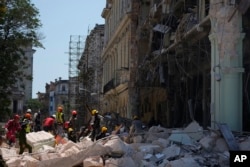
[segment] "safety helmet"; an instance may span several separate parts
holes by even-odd
[[[32,113],[32,110],[31,109],[27,109],[26,113],[27,112],[28,113]]]
[[[103,126],[101,129],[102,134],[103,133],[107,132],[107,127]]]
[[[30,113],[26,113],[25,116],[25,118],[30,119],[31,119],[31,114]]]
[[[76,116],[77,115],[77,111],[75,110],[73,110],[72,113],[73,116]]]
[[[94,109],[94,110],[91,111],[91,114],[94,115],[98,113],[98,111]]]
[[[54,113],[52,116],[51,114],[51,118],[54,118],[55,120],[56,116]]]
[[[64,111],[62,110],[64,109],[60,106],[56,109],[60,112]]]
[[[69,128],[70,122],[68,121],[67,120],[64,124],[64,128],[67,129]]]
[[[73,128],[69,128],[68,131],[68,132],[72,132],[73,130]]]
[[[20,116],[16,114],[15,116],[14,114],[14,120],[19,120],[20,118]]]

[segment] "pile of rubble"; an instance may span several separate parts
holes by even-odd
[[[134,167],[151,167],[155,166],[164,167],[182,167],[219,166],[229,166],[229,151],[234,147],[238,147],[239,150],[250,150],[250,138],[247,136],[234,137],[232,141],[230,134],[227,130],[203,130],[197,122],[193,122],[183,129],[168,129],[158,126],[154,126],[142,135],[132,137],[133,143],[127,144],[117,135],[112,135],[100,140],[93,142],[87,137],[80,142],[76,143],[67,140],[64,144],[51,145],[51,139],[47,137],[46,144],[31,143],[32,147],[39,145],[32,154],[26,153],[19,155],[17,153],[19,148],[0,148],[0,153],[8,166],[11,167],[38,167],[59,166],[70,167],[74,166],[95,167],[125,167],[129,166]],[[40,139],[42,140],[41,134]]]

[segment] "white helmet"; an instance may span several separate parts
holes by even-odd
[[[33,111],[31,109],[27,109],[27,113],[31,113]]]

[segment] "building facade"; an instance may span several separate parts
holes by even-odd
[[[104,112],[112,112],[120,114],[120,116],[130,118],[138,114],[138,95],[136,91],[135,84],[137,72],[137,55],[136,38],[137,25],[138,3],[137,1],[123,0],[118,1],[106,0],[106,6],[102,12],[102,16],[105,20],[104,47],[102,54],[103,74],[103,78],[102,82],[103,88],[103,108]]]
[[[16,84],[11,88],[12,92],[12,97],[11,95],[12,103],[10,107],[10,108],[13,113],[22,114],[27,108],[27,104],[28,100],[32,99],[32,86],[33,80],[33,56],[35,52],[35,50],[30,46],[31,47],[26,47],[24,50],[24,55],[25,59],[23,60],[24,62],[24,66],[22,66],[23,76],[22,78],[17,80]]]
[[[211,126],[216,128],[218,123],[227,123],[232,130],[240,131],[249,127],[249,82],[249,52],[247,48],[249,41],[249,4],[247,0],[238,2],[227,0],[222,1],[212,0],[197,1],[187,0],[148,0],[136,1],[122,0],[118,1],[107,0],[101,16],[105,19],[104,49],[102,53],[103,73],[103,91],[104,111],[118,113],[125,117],[130,118],[136,114],[146,123],[153,117],[162,125],[166,127],[180,127],[195,119],[204,127]]]
[[[90,116],[88,109],[85,106],[86,103],[91,109],[96,109],[102,111],[100,110],[102,103],[101,104],[102,92],[102,71],[101,54],[103,49],[104,33],[104,25],[100,25],[96,24],[94,28],[90,31],[89,35],[86,37],[84,50],[79,63],[78,68],[80,69],[79,80],[79,98],[80,98],[79,102],[80,106],[79,109],[81,110],[83,119],[84,119],[86,123]]]

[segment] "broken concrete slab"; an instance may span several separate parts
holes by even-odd
[[[224,138],[218,138],[215,143],[215,145],[213,149],[213,151],[217,152],[222,153],[226,151],[229,151],[229,148]]]
[[[201,144],[202,148],[209,152],[211,152],[213,149],[215,145],[216,141],[217,138],[213,136],[206,136],[202,138],[199,142]]]
[[[166,159],[169,159],[174,157],[179,156],[181,149],[180,147],[174,144],[169,147],[165,148],[162,152],[166,157]]]
[[[101,157],[99,156],[93,156],[89,157],[85,159],[84,158],[83,165],[85,167],[103,167],[103,161]]]
[[[172,131],[172,133],[169,137],[168,139],[172,142],[180,144],[190,145],[194,145],[193,140],[184,132],[180,130],[176,130]]]
[[[117,159],[111,158],[105,161],[105,167],[118,167],[116,166],[123,167],[129,167],[127,166],[134,167],[139,166],[139,164],[140,163],[136,162],[136,159],[132,159],[132,157],[124,157],[120,158],[115,158]]]
[[[204,135],[203,132],[203,128],[195,121],[194,121],[190,123],[183,131],[188,135],[194,140],[197,141],[201,139]]]
[[[167,147],[169,144],[170,143],[168,139],[158,138],[158,139],[153,141],[152,144],[158,145],[163,148]]]

